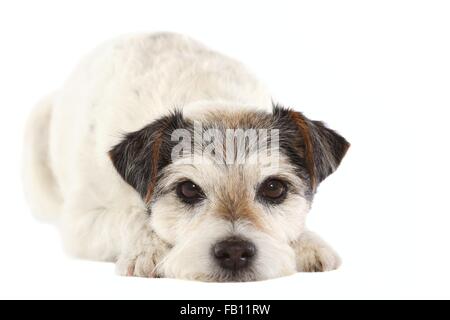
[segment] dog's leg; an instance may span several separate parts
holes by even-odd
[[[87,259],[116,262],[117,272],[121,275],[132,276],[151,277],[155,276],[154,271],[156,265],[163,257],[169,247],[153,233],[149,224],[149,216],[146,211],[141,208],[131,208],[127,210],[122,210],[98,207],[86,210],[86,206],[72,205],[65,210],[61,224],[61,229],[66,249],[72,254],[78,257]]]
[[[341,265],[341,261],[336,252],[317,235],[314,233],[306,230],[299,239],[295,242],[292,245],[296,254],[297,272],[323,272],[335,270]]]

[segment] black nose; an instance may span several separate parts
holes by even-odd
[[[244,268],[248,266],[255,255],[256,251],[256,247],[253,243],[236,238],[232,238],[219,242],[214,246],[213,251],[214,256],[217,260],[220,266],[225,269],[236,271]]]

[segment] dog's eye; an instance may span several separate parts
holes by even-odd
[[[286,184],[282,181],[277,179],[268,179],[261,185],[258,191],[259,196],[264,200],[271,203],[278,204],[282,202],[286,198],[287,194],[287,188]]]
[[[204,199],[204,194],[202,190],[198,185],[191,181],[185,181],[178,184],[176,192],[178,197],[184,202],[190,204],[194,204],[199,202]]]

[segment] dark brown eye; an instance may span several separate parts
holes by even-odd
[[[178,197],[184,202],[190,204],[194,204],[199,202],[203,200],[204,198],[204,194],[200,187],[198,185],[191,181],[186,181],[179,184],[178,184],[176,192]]]
[[[278,204],[282,202],[286,198],[287,194],[287,188],[286,184],[282,181],[277,179],[267,179],[260,187],[258,193],[261,198],[266,201],[271,203]]]

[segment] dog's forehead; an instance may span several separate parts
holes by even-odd
[[[190,119],[193,123],[193,132],[191,132],[193,151],[196,155],[201,155],[206,162],[214,161],[229,164],[244,164],[248,166],[253,163],[258,162],[260,167],[268,166],[271,162],[278,161],[280,151],[279,146],[279,131],[273,118],[272,114],[260,111],[238,111],[225,111],[207,112],[199,114],[195,117]],[[232,166],[228,166],[228,169],[236,169]]]
[[[298,179],[298,173],[290,158],[280,146],[279,141],[279,129],[271,113],[260,111],[217,111],[200,113],[187,119],[193,123],[188,133],[189,143],[183,146],[188,150],[177,154],[177,158],[172,158],[172,163],[164,170],[165,184],[168,180],[185,179],[191,179],[206,188],[217,189],[218,186],[232,190],[242,190],[248,187],[252,186],[270,176],[286,176],[292,180]]]

